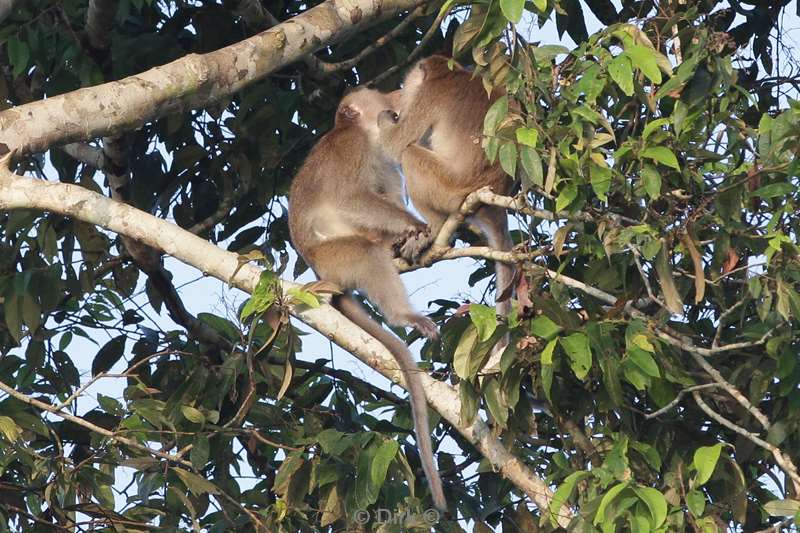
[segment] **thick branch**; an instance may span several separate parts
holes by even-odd
[[[294,61],[400,12],[415,8],[422,0],[356,0],[352,2],[335,2],[329,0],[275,27],[243,41],[204,55],[190,54],[178,60],[121,80],[83,89],[9,109],[0,113],[0,143],[24,153],[41,152],[56,144],[63,144],[111,135],[136,128],[168,114],[199,107],[236,92],[251,83]]]
[[[10,15],[14,8],[18,0],[0,0],[0,22],[2,22]]]
[[[257,267],[248,263],[240,268],[237,254],[227,252],[173,224],[75,185],[40,181],[16,176],[8,168],[10,155],[0,160],[0,210],[35,209],[54,212],[81,220],[127,236],[166,253],[212,276],[247,292],[253,292],[262,271]],[[507,449],[479,416],[470,426],[460,425],[460,399],[457,390],[449,385],[435,380],[425,372],[420,374],[430,404],[490,461],[494,468],[523,491],[542,509],[549,508],[553,495],[547,483]],[[394,382],[403,385],[402,375],[394,359],[384,346],[328,305],[322,305],[318,308],[290,307],[291,313]],[[565,528],[573,514],[565,505],[560,512],[560,522]],[[284,291],[299,285],[288,281],[280,281]]]

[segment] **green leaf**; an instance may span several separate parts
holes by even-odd
[[[656,377],[657,378],[661,376],[658,365],[653,357],[650,353],[636,346],[632,346],[627,349],[626,354],[644,373],[652,377]]]
[[[210,445],[208,436],[199,433],[195,435],[192,448],[190,452],[190,459],[194,468],[198,470],[202,470],[208,461],[210,453]]]
[[[693,462],[693,467],[697,470],[696,485],[698,487],[706,483],[712,475],[719,459],[722,447],[722,443],[711,446],[698,448],[694,453]]]
[[[493,137],[499,124],[506,116],[508,112],[508,99],[506,95],[504,95],[494,102],[488,110],[484,119],[484,137]]]
[[[577,197],[578,193],[577,187],[572,183],[568,183],[560,192],[556,200],[556,211],[560,211],[564,209],[570,205]]]
[[[751,197],[760,197],[766,199],[790,194],[795,192],[796,188],[792,183],[774,183],[759,188],[750,194]]]
[[[551,522],[554,526],[558,526],[558,519],[561,515],[561,509],[570,498],[574,489],[578,482],[590,475],[590,473],[585,471],[576,471],[567,476],[558,488],[555,493],[549,507],[549,513]]]
[[[198,475],[183,469],[177,468],[173,468],[173,470],[183,482],[191,493],[192,492],[195,496],[200,496],[207,493],[210,494],[218,494],[219,490],[213,483]]]
[[[634,441],[630,443],[630,447],[635,450],[643,456],[648,464],[655,470],[660,470],[662,465],[662,459],[655,447],[643,442]]]
[[[578,379],[581,380],[585,378],[592,366],[592,355],[588,338],[584,333],[576,332],[566,337],[562,337],[559,341],[562,347],[569,357],[572,369]]]
[[[109,341],[99,350],[92,363],[92,375],[96,376],[101,373],[106,372],[112,368],[123,356],[127,337],[123,334],[113,338]]]
[[[640,154],[640,157],[649,158],[679,171],[679,163],[674,153],[669,148],[662,146],[655,146],[644,149]]]
[[[460,411],[459,417],[461,425],[470,426],[474,420],[478,410],[478,393],[469,381],[462,379],[459,383]]]
[[[525,127],[521,127],[516,130],[516,139],[519,144],[531,147],[535,147],[537,145],[538,137],[538,130],[534,128]]]
[[[658,118],[660,119],[651,120],[644,128],[642,134],[642,140],[646,141],[651,134],[657,130],[662,132],[661,127],[670,123],[670,118]]]
[[[12,65],[13,69],[12,73],[15,78],[20,75],[27,69],[30,58],[30,49],[27,43],[19,39],[18,35],[12,35],[7,42],[7,50],[10,64]]]
[[[612,172],[610,168],[592,163],[590,165],[590,183],[595,193],[602,202],[607,201],[607,194],[610,189],[612,181]]]
[[[454,352],[453,359],[453,366],[457,375],[463,379],[470,380],[475,376],[482,365],[485,357],[488,351],[491,347],[491,340],[483,342],[478,338],[478,331],[474,324],[470,324],[463,332]]]
[[[389,466],[396,455],[400,445],[395,440],[387,439],[379,444],[376,452],[371,462],[370,475],[371,482],[378,491],[384,483]]]
[[[689,510],[695,517],[701,517],[704,512],[706,504],[706,499],[702,491],[694,489],[686,493],[686,503]]]
[[[648,508],[652,517],[653,530],[659,528],[665,521],[667,514],[667,502],[662,493],[655,489],[648,487],[633,487],[634,491],[640,499],[644,501]]]
[[[493,377],[484,382],[483,391],[488,409],[498,426],[502,428],[506,427],[508,416],[508,407],[502,394],[499,382]]]
[[[662,79],[661,72],[658,66],[656,54],[659,54],[654,49],[650,49],[646,47],[638,45],[634,45],[625,48],[625,53],[630,57],[633,64],[642,71],[643,74],[655,84],[661,84]]]
[[[528,190],[535,186],[544,187],[544,179],[542,161],[536,149],[528,146],[520,146],[520,159],[524,172],[522,179],[523,187]]]
[[[273,489],[276,493],[282,496],[287,494],[292,477],[298,472],[305,462],[302,451],[296,451],[288,454],[282,463],[276,474]]]
[[[673,314],[683,314],[683,303],[674,281],[665,250],[666,247],[662,246],[662,248],[656,256],[655,265],[656,272],[658,276],[666,306]]]
[[[277,277],[274,272],[267,270],[262,270],[259,280],[250,298],[243,307],[240,315],[241,321],[254,314],[260,314],[267,310],[274,302],[276,298],[276,289]]]
[[[456,373],[460,378],[468,380],[472,378],[470,375],[470,361],[472,352],[479,341],[477,329],[472,323],[462,334],[453,356],[453,366]]]
[[[500,7],[502,12],[506,19],[515,24],[519,23],[521,19],[524,7],[525,0],[500,0]]]
[[[789,499],[783,500],[773,500],[765,504],[764,505],[764,510],[771,516],[789,517],[795,515],[800,509],[800,501]]]
[[[470,304],[469,309],[470,319],[475,326],[478,332],[478,337],[481,341],[485,341],[489,339],[495,331],[497,327],[497,317],[495,308],[480,304]]]
[[[534,5],[540,12],[544,12],[547,8],[547,0],[533,0]]]
[[[608,73],[612,79],[627,96],[632,96],[633,92],[633,72],[630,60],[628,56],[621,54],[610,61],[607,66]]]
[[[513,142],[505,142],[500,146],[499,153],[499,158],[501,167],[510,177],[516,177],[517,147]]]
[[[307,306],[311,308],[318,308],[320,304],[318,297],[314,294],[308,291],[304,290],[300,288],[290,288],[287,292],[295,301]]]
[[[605,518],[604,514],[607,507],[616,496],[628,486],[629,482],[628,481],[620,483],[608,490],[601,500],[596,512],[593,524],[596,525],[603,521]]]
[[[22,429],[14,421],[14,420],[7,416],[0,416],[0,432],[8,441],[13,442],[17,440],[22,433]]]
[[[191,422],[201,424],[205,422],[205,417],[201,411],[191,406],[183,405],[181,408],[181,412],[185,418]]]
[[[644,164],[641,170],[641,176],[645,191],[651,199],[655,199],[659,198],[661,189],[662,181],[661,175],[657,170],[655,166],[648,164]]]
[[[557,334],[563,330],[563,328],[554,322],[548,317],[545,315],[540,315],[531,322],[531,333],[546,340],[553,339]]]

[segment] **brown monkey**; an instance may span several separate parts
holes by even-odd
[[[312,150],[293,181],[289,198],[289,229],[295,248],[321,280],[335,283],[347,292],[333,298],[332,304],[349,319],[383,344],[392,353],[404,375],[410,395],[416,435],[422,463],[436,507],[445,512],[446,505],[441,482],[433,457],[425,393],[413,358],[405,343],[374,322],[349,291],[360,290],[381,311],[389,323],[396,326],[412,326],[429,338],[437,338],[437,328],[431,320],[414,311],[393,261],[392,246],[405,239],[428,231],[426,225],[409,213],[403,205],[402,179],[397,164],[388,158],[378,144],[377,114],[392,105],[394,93],[387,95],[370,89],[357,89],[344,97],[337,110],[333,129],[321,138]]]
[[[456,63],[451,71],[448,57],[435,55],[418,61],[406,75],[398,106],[379,115],[380,141],[391,158],[402,164],[409,195],[415,207],[429,224],[430,232],[422,237],[412,237],[401,247],[401,256],[413,261],[432,243],[448,216],[458,212],[467,194],[488,185],[498,194],[509,194],[511,181],[497,162],[489,164],[481,144],[484,118],[489,107],[504,93],[496,89],[488,98],[480,80]],[[484,205],[469,220],[477,225],[485,235],[490,247],[500,250],[510,250],[512,246],[505,209]],[[510,265],[496,262],[496,293],[501,295],[512,283],[513,269]],[[505,316],[510,312],[510,300],[497,302],[497,311]]]

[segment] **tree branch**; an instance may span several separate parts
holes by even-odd
[[[770,452],[779,466],[792,481],[794,487],[795,493],[800,493],[800,476],[796,467],[789,456],[784,455],[780,449],[759,437],[755,434],[733,423],[709,407],[704,401],[699,391],[694,391],[692,394],[697,404],[707,415],[719,423],[734,432],[746,438],[758,446]]]
[[[0,141],[11,150],[17,149],[24,153],[42,152],[54,145],[87,140],[134,129],[165,115],[203,106],[234,93],[280,68],[369,26],[420,5],[421,0],[356,0],[352,2],[335,2],[328,0],[260,34],[208,54],[190,54],[180,59],[121,80],[81,89],[0,112]]]
[[[249,293],[253,291],[260,277],[261,269],[251,264],[239,265],[239,256],[224,250],[168,222],[78,186],[70,184],[45,182],[16,176],[8,167],[12,158],[10,154],[0,160],[0,210],[34,209],[54,212],[96,225],[139,241]],[[547,483],[510,451],[479,416],[469,425],[460,425],[460,398],[456,389],[449,384],[437,381],[426,373],[420,373],[429,403],[455,428],[484,455],[498,472],[524,492],[542,509],[548,509],[554,496]],[[290,313],[318,331],[394,382],[404,386],[403,378],[397,363],[385,347],[326,303],[317,308],[289,306]],[[565,504],[559,512],[559,523],[566,528],[573,513]],[[281,280],[281,289],[299,288],[298,284]]]
[[[13,388],[1,381],[0,382],[0,390],[22,402],[53,414],[59,417],[74,423],[91,431],[97,433],[126,446],[172,462],[178,463],[191,469],[192,463],[184,460],[177,456],[149,448],[133,440],[126,437],[120,436],[111,431],[87,421],[80,417],[66,413],[51,405],[35,399],[17,391]]]
[[[2,22],[10,15],[14,8],[18,0],[0,0],[0,22]]]

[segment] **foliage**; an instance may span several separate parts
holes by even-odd
[[[797,234],[799,103],[787,97],[770,35],[786,2],[723,9],[711,0],[669,4],[657,11],[650,2],[625,1],[618,12],[609,0],[475,2],[466,18],[452,18],[424,51],[453,51],[475,67],[487,87],[506,86],[507,94],[485,117],[485,152],[518,180],[529,209],[516,213],[515,241],[532,259],[521,263],[515,310],[506,321],[476,301],[466,307],[442,294],[435,314],[443,339],[421,349],[437,375],[459,386],[463,424],[480,415],[556,493],[550,509],[527,509],[527,495],[489,467],[470,442],[441,422],[433,438],[451,444],[436,454],[454,513],[482,528],[501,525],[504,531],[552,529],[564,503],[576,512],[571,526],[579,530],[755,530],[797,513],[800,485],[780,457],[799,458],[800,369],[795,331],[800,306]],[[330,120],[344,87],[378,77],[390,65],[400,65],[435,19],[439,5],[350,69],[323,76],[306,64],[293,65],[208,108],[168,115],[128,134],[128,201],[266,265],[259,287],[233,317],[199,313],[198,321],[217,335],[214,344],[184,328],[162,332],[143,325],[148,314],[169,307],[168,297],[127,258],[122,240],[74,219],[26,211],[0,214],[0,381],[9,388],[0,395],[0,529],[84,528],[250,530],[261,522],[270,532],[355,529],[360,510],[389,509],[408,528],[425,529],[427,501],[406,399],[330,366],[325,354],[313,362],[295,357],[303,345],[285,310],[287,302],[315,307],[324,285],[282,294],[275,286],[290,262],[284,197],[292,174]],[[85,2],[37,0],[20,5],[0,27],[0,92],[5,108],[128,76],[181,56],[218,49],[264,28],[249,2],[120,0],[108,49],[90,44]],[[56,148],[26,165],[52,179],[109,192],[100,172]],[[578,46],[530,45],[514,24],[531,18],[554,21]],[[400,22],[398,17],[351,37],[318,56],[331,63],[352,57]],[[478,375],[494,343],[508,331],[512,340],[496,375]],[[312,6],[304,1],[266,5],[280,21]],[[115,395],[81,396],[81,386],[102,381],[119,386]],[[582,15],[591,11],[605,27],[590,36]],[[132,298],[144,288],[151,309],[140,309]],[[483,266],[469,277],[473,284],[490,274]],[[442,9],[464,14],[466,7],[448,1]],[[399,81],[396,73],[382,82],[387,88]],[[444,530],[459,530],[455,522],[441,521]],[[549,414],[533,410],[546,399]]]

